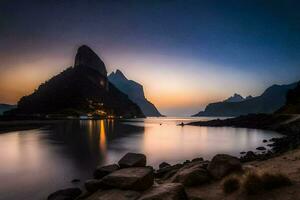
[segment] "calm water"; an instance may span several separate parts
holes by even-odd
[[[207,159],[218,153],[226,153],[238,156],[241,151],[253,150],[257,147],[263,145],[262,140],[281,136],[277,133],[268,131],[238,128],[214,128],[187,126],[181,127],[175,125],[182,122],[196,121],[201,118],[149,118],[140,120],[129,121],[121,123],[113,120],[87,121],[74,121],[59,125],[50,129],[39,129],[27,131],[22,131],[0,134],[0,200],[37,200],[46,199],[48,194],[58,189],[71,186],[81,186],[82,183],[73,184],[69,181],[75,178],[83,180],[89,178],[97,164],[106,164],[115,162],[128,151],[145,153],[149,164],[155,167],[164,160],[173,164],[197,157],[203,157]]]

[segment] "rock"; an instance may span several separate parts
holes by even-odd
[[[252,151],[248,151],[245,156],[242,156],[240,160],[243,162],[247,162],[256,160],[258,156]]]
[[[189,164],[178,170],[176,174],[171,178],[171,182],[176,183],[180,183],[184,185],[185,186],[193,186],[200,185],[206,183],[211,179],[207,170],[202,167],[204,166],[200,163],[197,164]]]
[[[85,187],[87,191],[92,193],[96,191],[101,188],[102,185],[101,180],[93,179],[89,179],[91,180],[87,180],[85,183]]]
[[[242,155],[247,153],[245,152],[240,152],[241,155],[242,153]]]
[[[217,154],[217,155],[213,157],[212,161],[209,163],[208,168],[209,173],[216,179],[220,179],[229,174],[233,172],[239,171],[242,170],[242,166],[238,158],[229,155],[223,154]]]
[[[86,199],[87,200],[134,200],[138,199],[141,195],[141,193],[136,191],[124,190],[114,189],[110,189],[112,190],[100,190],[95,193]]]
[[[146,156],[143,154],[131,153],[127,153],[126,155],[122,157],[118,163],[121,168],[134,167],[145,167],[146,165]]]
[[[166,168],[164,167],[168,167],[172,166],[168,163],[164,162],[159,165],[159,169]]]
[[[68,189],[59,190],[53,193],[48,196],[47,200],[70,200],[74,199],[80,195],[82,193],[80,189],[78,188],[66,188]]]
[[[103,185],[104,185],[111,188],[116,188],[128,190],[133,190],[140,191],[145,190],[152,186],[153,185],[154,177],[153,171],[151,168],[145,167],[133,167],[131,168],[126,168],[118,170],[106,176],[101,180]]]
[[[201,157],[193,159],[192,160],[191,162],[194,162],[203,161],[205,160]]]
[[[258,147],[255,149],[260,150],[266,150],[266,148],[264,147]]]
[[[181,164],[177,164],[172,166],[162,168],[156,171],[155,173],[155,177],[160,178],[161,178],[166,175],[166,174],[172,172],[173,170],[173,172],[178,170],[179,169],[184,165]]]
[[[80,179],[74,179],[70,182],[75,183],[76,183],[80,182]]]
[[[105,176],[121,168],[116,164],[112,164],[112,165],[103,166],[97,167],[97,168],[94,172],[94,178],[96,179],[100,179]]]
[[[138,200],[187,200],[187,196],[184,189],[183,185],[179,183],[166,183],[156,186],[154,186],[145,192]]]
[[[264,138],[263,143],[269,142],[265,139]]]
[[[184,165],[190,163],[191,161],[190,160],[187,160],[183,163]]]
[[[85,45],[83,45],[78,48],[77,53],[75,58],[75,62],[74,67],[81,66],[89,67],[97,71],[101,74],[106,77],[107,75],[107,73],[105,65],[101,59],[98,56],[92,49]]]

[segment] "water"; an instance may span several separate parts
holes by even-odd
[[[208,160],[217,153],[226,153],[237,156],[242,151],[255,150],[256,147],[263,145],[262,140],[280,136],[280,134],[270,131],[239,128],[217,128],[186,126],[175,126],[182,122],[197,121],[201,118],[149,118],[129,121],[121,123],[114,120],[86,121],[72,121],[58,125],[50,129],[38,129],[0,134],[0,200],[39,200],[46,199],[48,194],[58,189],[82,185],[82,183],[73,184],[70,180],[77,179],[84,180],[92,176],[93,169],[99,164],[107,164],[116,162],[127,152],[140,152],[147,155],[148,164],[155,166],[164,161],[173,164],[197,157],[203,157]]]

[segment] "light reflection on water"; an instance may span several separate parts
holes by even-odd
[[[164,160],[172,164],[197,157],[203,157],[207,159],[218,153],[227,153],[238,156],[240,151],[254,150],[258,146],[262,146],[262,140],[280,136],[276,133],[268,131],[237,128],[217,128],[186,126],[175,126],[182,122],[194,121],[200,119],[186,118],[148,118],[120,123],[112,119],[95,121],[72,121],[57,126],[51,129],[39,129],[27,131],[21,131],[4,134],[0,134],[0,180],[5,180],[0,182],[0,200],[37,200],[44,199],[51,192],[65,187],[74,186],[70,181],[75,178],[83,180],[89,178],[97,164],[106,164],[115,162],[128,151],[145,153],[149,164],[156,166]]]

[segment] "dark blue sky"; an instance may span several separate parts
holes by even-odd
[[[0,68],[4,81],[12,73],[21,74],[27,70],[30,75],[28,81],[34,78],[33,84],[28,83],[28,88],[23,90],[5,86],[10,84],[9,80],[0,84],[0,101],[13,102],[20,96],[36,87],[40,82],[72,64],[76,47],[81,44],[88,44],[104,59],[109,71],[121,68],[129,77],[144,84],[147,96],[165,112],[175,114],[179,114],[201,108],[211,100],[219,100],[236,91],[244,95],[256,95],[262,92],[265,88],[274,83],[288,83],[300,79],[300,1],[243,0],[171,1],[167,0],[163,1],[57,1],[25,1],[3,0],[0,4]],[[183,99],[179,102],[174,102],[170,99],[185,92],[188,99]],[[170,79],[169,83],[164,82],[163,78]],[[15,94],[10,97],[7,92]],[[176,92],[173,85],[178,86]]]

